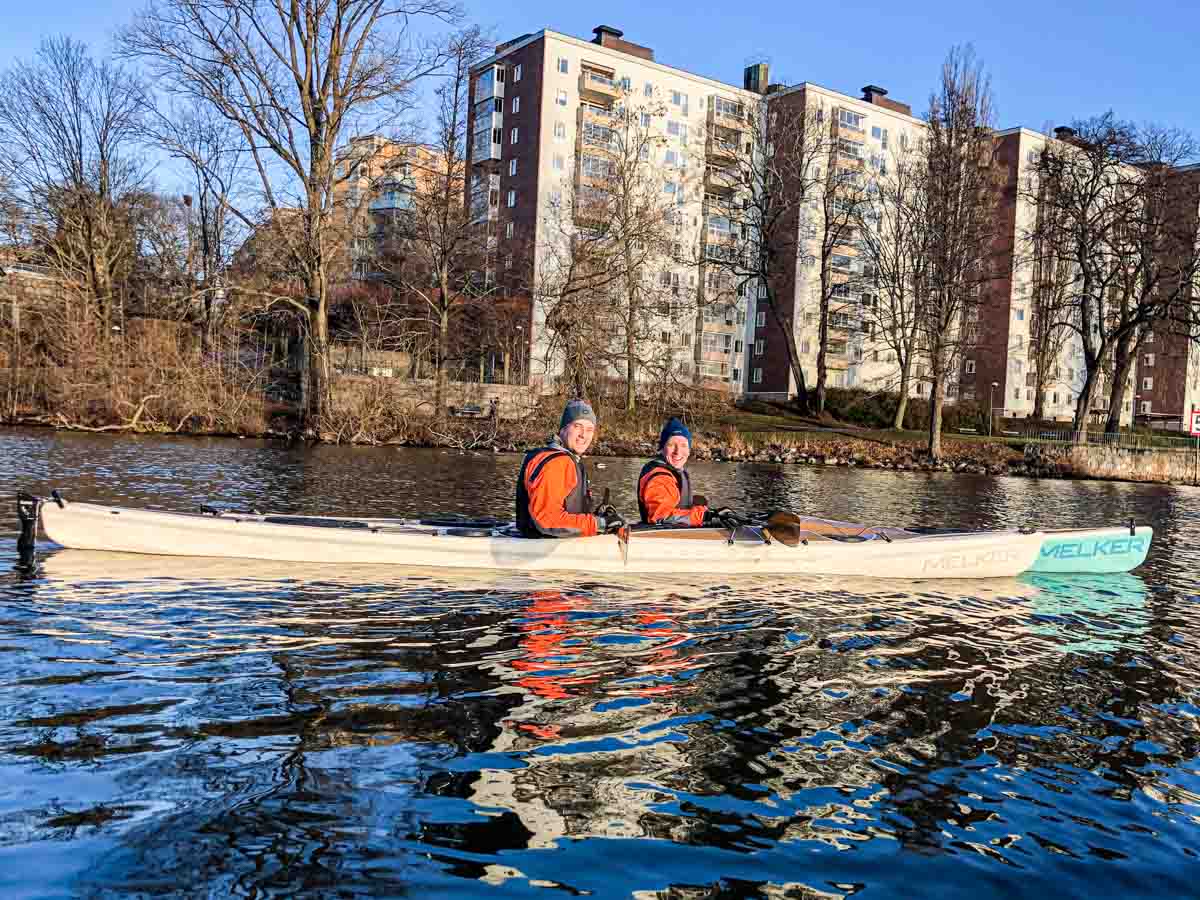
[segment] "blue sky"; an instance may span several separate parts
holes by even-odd
[[[1196,0],[1164,0],[1140,10],[1126,0],[1006,0],[990,3],[936,0],[906,4],[847,0],[825,4],[777,3],[661,4],[615,0],[592,4],[544,0],[466,1],[471,15],[504,38],[547,27],[586,38],[602,22],[623,29],[628,39],[654,47],[658,61],[738,84],[745,64],[762,59],[770,61],[772,79],[793,82],[808,80],[852,94],[866,83],[878,83],[919,112],[924,109],[946,50],[954,43],[972,42],[991,71],[1000,127],[1020,125],[1037,129],[1114,109],[1123,118],[1177,125],[1200,135],[1200,56],[1194,39],[1200,14]],[[103,49],[115,27],[128,20],[142,0],[6,0],[0,35],[0,67],[12,58],[30,55],[43,35],[66,32]]]

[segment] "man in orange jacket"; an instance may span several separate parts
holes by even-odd
[[[638,484],[638,500],[642,523],[688,527],[697,527],[732,514],[728,507],[710,511],[706,499],[700,495],[693,496],[686,465],[690,455],[691,432],[680,419],[672,417],[667,422],[659,436],[659,455],[649,461],[642,469]]]
[[[592,536],[602,533],[614,533],[626,526],[623,518],[610,504],[592,512],[586,470],[581,459],[594,439],[597,421],[594,411],[586,401],[577,398],[567,404],[562,415],[558,434],[545,446],[527,452],[519,473],[516,496],[516,516],[518,528],[524,536],[532,538],[554,538]]]

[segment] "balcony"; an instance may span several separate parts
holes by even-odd
[[[714,126],[729,128],[736,130],[742,128],[745,122],[745,110],[742,104],[713,95],[710,99],[708,120]]]
[[[611,75],[591,69],[584,68],[581,73],[579,89],[581,97],[588,99],[595,99],[605,103],[615,100],[619,95],[619,88]]]
[[[705,167],[704,187],[706,192],[724,195],[731,194],[741,181],[740,174],[736,169],[711,165]]]
[[[737,139],[723,139],[715,135],[709,137],[706,144],[706,155],[710,160],[726,162],[734,162],[739,158],[740,146]]]
[[[492,161],[497,161],[502,158],[501,145],[491,139],[497,134],[495,130],[488,128],[476,131],[472,139],[471,156],[472,165],[477,165]]]
[[[865,329],[862,319],[842,313],[830,313],[829,318],[829,325],[830,329],[836,330],[847,333],[863,332]]]
[[[703,260],[724,263],[737,263],[740,258],[739,248],[732,242],[706,242],[702,246]]]
[[[611,194],[597,187],[589,181],[584,181],[581,176],[579,186],[575,194],[572,212],[576,224],[593,226],[602,224],[610,217],[611,205]]]
[[[607,123],[608,120],[592,119],[585,119],[581,117],[581,122],[578,131],[578,142],[577,149],[581,152],[596,152],[612,156],[617,150],[617,134]]]

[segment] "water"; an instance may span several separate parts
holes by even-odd
[[[1200,870],[1200,574],[1200,490],[765,466],[694,466],[699,490],[732,506],[794,509],[868,521],[976,527],[1150,521],[1159,529],[1151,558],[1140,572],[1122,577],[912,584],[857,580],[722,580],[716,572],[680,579],[615,580],[329,568],[51,553],[37,578],[13,573],[15,516],[0,534],[0,897],[121,897],[590,896],[603,897],[1193,897]],[[300,512],[507,514],[517,458],[388,449],[292,450],[253,442],[0,432],[0,478],[13,490],[61,489],[70,498],[186,509],[202,501]],[[637,461],[607,460],[593,478],[630,511]]]

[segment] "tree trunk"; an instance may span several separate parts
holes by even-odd
[[[905,356],[904,361],[901,366],[901,378],[899,388],[899,394],[895,417],[893,423],[893,430],[903,430],[909,397],[911,374],[911,354]]]
[[[1109,407],[1105,428],[1106,435],[1119,433],[1121,420],[1126,398],[1127,380],[1137,358],[1133,337],[1129,335],[1118,341],[1114,351],[1114,367],[1113,382],[1110,390]]]
[[[816,398],[816,412],[818,416],[824,413],[826,400],[826,391],[828,375],[827,368],[829,324],[828,322],[829,308],[828,296],[825,290],[823,277],[819,308]]]
[[[1077,400],[1075,413],[1073,421],[1073,444],[1086,444],[1086,430],[1097,382],[1097,377],[1099,365],[1087,369],[1083,388]]]
[[[795,335],[791,320],[781,312],[770,297],[768,303],[772,316],[784,339],[790,369],[797,386],[797,398],[800,409],[805,412],[808,408],[808,394],[803,369],[799,362],[795,339]]]
[[[434,392],[434,414],[436,419],[440,420],[444,418],[447,411],[444,403],[446,391],[446,360],[448,353],[449,308],[443,302],[439,315]]]
[[[937,461],[941,459],[942,451],[942,425],[944,396],[943,377],[940,371],[934,372],[933,386],[930,397],[930,416],[928,450],[931,459]]]
[[[633,327],[626,327],[626,380],[625,403],[626,411],[632,413],[636,408],[636,392],[635,388],[636,380],[635,335]],[[626,324],[631,326],[632,322]]]
[[[1036,382],[1035,387],[1035,403],[1032,415],[1035,421],[1043,421],[1045,418],[1045,406],[1046,378],[1040,365],[1037,370],[1035,378]]]
[[[636,410],[636,379],[637,373],[636,350],[636,335],[638,316],[638,289],[630,243],[626,240],[623,246],[625,273],[626,307],[625,312],[625,339],[626,373],[625,408],[627,412],[632,413]]]

